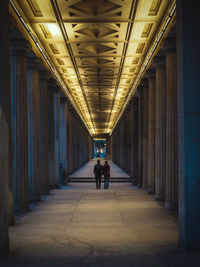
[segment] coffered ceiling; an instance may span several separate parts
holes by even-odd
[[[44,49],[47,57],[63,82],[66,86],[69,93],[78,110],[89,129],[92,134],[110,133],[116,121],[141,68],[149,49],[160,26],[169,9],[174,1],[166,0],[25,0],[13,0],[20,14],[30,28],[32,32]]]

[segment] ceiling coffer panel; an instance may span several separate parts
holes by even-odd
[[[26,18],[34,33],[39,39],[63,81],[69,89],[74,101],[75,101],[91,133],[96,134],[109,133],[112,129],[119,114],[136,79],[154,37],[161,21],[169,5],[173,1],[167,0],[60,0],[15,0],[14,2],[20,7]]]

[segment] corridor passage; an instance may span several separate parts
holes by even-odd
[[[49,196],[48,196],[36,205],[31,207],[31,211],[23,216],[17,218],[17,224],[10,228],[10,254],[0,259],[0,266],[32,266],[36,267],[43,266],[71,266],[124,266],[136,267],[149,266],[155,267],[170,266],[191,266],[191,262],[195,262],[195,254],[187,256],[177,248],[177,220],[175,215],[164,210],[161,204],[155,201],[152,195],[145,194],[142,189],[137,189],[128,183],[113,183],[111,190],[94,190],[94,184],[90,183],[72,183],[67,187],[63,187],[62,190],[52,190]]]
[[[75,178],[82,178],[86,177],[89,178],[94,178],[94,166],[98,160],[95,158],[91,160],[81,168],[79,169],[70,176],[70,177]],[[124,171],[111,161],[108,161],[110,166],[111,179],[112,178],[130,178],[130,176],[124,172]],[[104,165],[105,161],[105,159],[101,158],[100,161],[101,165]]]

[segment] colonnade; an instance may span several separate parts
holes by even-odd
[[[69,137],[67,141],[67,152],[69,156],[70,154],[68,161],[68,168],[67,172],[68,176],[85,164],[88,160],[93,158],[93,139],[92,137],[88,135],[88,132],[80,118],[77,114],[73,109],[71,105],[68,105],[68,121],[67,134]]]
[[[177,11],[176,24],[172,30],[166,36],[160,50],[154,58],[139,85],[135,94],[115,128],[112,134],[112,154],[113,161],[119,165],[131,175],[132,182],[142,188],[147,192],[154,195],[156,200],[163,201],[166,209],[174,210],[178,211],[179,225],[179,245],[188,249],[199,249],[200,233],[199,223],[200,201],[200,186],[199,182],[200,172],[200,144],[199,140],[200,126],[200,111],[199,70],[200,54],[199,49],[200,41],[196,32],[199,21],[197,9],[199,9],[200,5],[197,1],[177,0]]]
[[[86,127],[76,112],[75,109],[62,92],[60,87],[50,72],[45,67],[40,59],[36,57],[32,50],[30,45],[14,27],[10,27],[8,8],[8,1],[3,0],[0,4],[0,19],[1,31],[0,38],[1,42],[0,83],[0,181],[1,185],[0,194],[0,253],[6,251],[9,245],[8,238],[8,225],[14,224],[14,212],[29,211],[29,202],[40,201],[42,195],[48,194],[50,189],[60,188],[62,184],[68,182],[66,177],[86,163],[93,156],[93,140]],[[13,33],[13,31],[17,31],[17,34]]]
[[[177,100],[176,65],[176,47],[174,38],[169,38],[165,40],[164,47],[160,53],[155,57],[140,84],[137,91],[115,129],[112,135],[113,141],[113,161],[122,167],[131,176],[133,184],[140,186],[149,193],[155,195],[155,199],[165,201],[165,207],[168,209],[178,209],[178,181],[177,126]]]
[[[155,195],[155,199],[164,201],[166,209],[174,209],[179,211],[179,245],[189,249],[199,249],[200,239],[199,217],[200,211],[200,144],[199,140],[200,126],[200,96],[199,83],[200,41],[198,32],[199,14],[200,3],[195,0],[177,0],[176,40],[170,35],[166,39],[161,51],[157,55],[140,83],[135,94],[115,128],[108,142],[112,142],[110,154],[114,162],[130,174],[133,184],[140,186],[149,193]],[[76,113],[73,107],[62,93],[60,88],[51,75],[31,51],[29,43],[22,38],[9,40],[9,13],[7,0],[0,0],[0,46],[0,159],[0,254],[9,249],[8,225],[14,223],[13,211],[28,211],[30,202],[40,200],[42,194],[47,194],[51,188],[59,188],[65,178],[74,171],[88,161],[92,157],[93,145],[92,138]]]
[[[71,104],[63,94],[59,86],[48,70],[46,70],[39,59],[34,56],[26,40],[11,40],[11,93],[12,127],[13,170],[14,211],[29,210],[29,202],[41,200],[41,194],[48,194],[50,189],[60,188],[70,174],[82,166],[89,160],[92,138]]]
[[[119,121],[117,125],[112,134],[112,160],[125,171],[131,176],[132,183],[136,185],[140,183],[139,178],[140,180],[139,171],[139,130],[140,132],[139,125],[139,112],[138,114],[139,98],[137,94],[131,101],[128,106],[124,114]]]
[[[69,175],[86,163],[89,159],[89,144],[92,140],[85,126],[70,103],[62,93],[60,88],[56,81],[37,58],[32,54],[27,41],[22,39],[11,41],[11,94],[12,128],[13,168],[13,177],[14,207],[15,211],[24,210],[28,210],[29,202],[41,200],[41,194],[48,194],[50,189],[59,188]]]

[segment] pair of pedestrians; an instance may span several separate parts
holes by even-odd
[[[108,161],[105,161],[105,165],[103,167],[100,163],[100,160],[97,160],[97,164],[94,167],[94,172],[96,180],[96,189],[100,189],[101,185],[101,177],[103,173],[104,177],[104,189],[108,189],[110,180],[110,164],[109,166]]]

